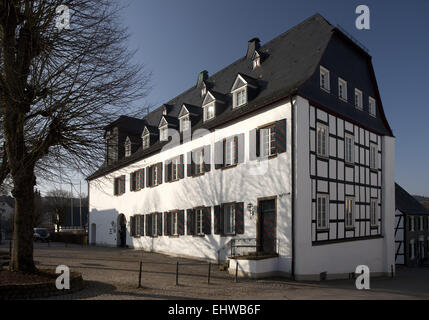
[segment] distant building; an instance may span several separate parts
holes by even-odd
[[[395,235],[396,249],[396,255],[395,253],[396,264],[411,266],[416,266],[425,260],[429,259],[429,210],[427,209],[412,196],[400,186],[397,183],[395,187],[396,193]]]

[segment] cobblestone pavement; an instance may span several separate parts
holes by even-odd
[[[34,258],[39,267],[55,267],[59,265],[67,265],[73,270],[81,272],[86,283],[86,289],[74,294],[51,299],[124,300],[147,299],[217,299],[221,300],[242,299],[256,300],[265,299],[415,299],[429,299],[429,268],[417,269],[399,268],[396,279],[386,278],[371,278],[371,290],[367,291],[356,290],[353,280],[329,281],[321,283],[313,282],[298,282],[282,279],[250,280],[239,279],[238,283],[234,282],[234,277],[225,272],[219,270],[217,266],[212,266],[211,279],[211,284],[207,285],[208,264],[204,262],[127,249],[95,247],[85,247],[55,243],[49,245],[45,244],[36,244]],[[143,261],[142,288],[138,289],[139,262]],[[179,285],[175,286],[176,276],[176,264],[179,260]],[[3,251],[7,246],[3,243]]]

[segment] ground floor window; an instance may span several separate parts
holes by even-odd
[[[229,235],[235,233],[235,204],[229,204],[224,206],[224,233]]]
[[[320,194],[317,197],[317,228],[320,229],[327,229],[329,226],[329,217],[328,204],[329,198],[328,200],[328,195],[322,194],[324,195]]]
[[[152,234],[153,236],[157,236],[158,234],[158,228],[157,230],[158,224],[158,214],[153,214],[152,217]]]
[[[198,235],[204,235],[203,228],[203,209],[200,208],[195,210],[195,216],[196,228],[195,228],[197,236]]]
[[[178,235],[178,211],[171,213],[171,235]]]

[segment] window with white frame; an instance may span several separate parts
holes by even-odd
[[[179,173],[178,175],[180,162],[180,157],[177,157],[171,160],[171,180],[174,181],[179,180]]]
[[[253,62],[253,69],[255,69],[261,65],[261,61],[259,53],[256,50],[254,55]]]
[[[168,141],[168,126],[165,126],[160,128],[160,141]]]
[[[346,134],[344,143],[345,145],[345,161],[352,164],[354,163],[354,155],[355,151],[354,142],[354,136],[350,134]]]
[[[131,156],[131,142],[129,138],[128,137],[125,143],[125,157],[127,157]]]
[[[325,90],[330,91],[330,77],[329,70],[321,66],[320,67],[320,87]]]
[[[354,208],[354,198],[350,197],[347,197],[345,200],[345,224],[346,228],[353,228],[355,227]]]
[[[215,103],[213,102],[203,107],[204,111],[204,121],[207,121],[213,119],[215,116]]]
[[[196,225],[195,226],[196,234],[198,235],[202,235],[204,234],[203,225],[203,209],[196,209],[195,212],[195,221]]]
[[[345,101],[347,101],[347,82],[344,80],[340,78],[338,78],[338,92],[339,98]]]
[[[266,127],[260,130],[261,135],[262,151],[262,156],[265,157],[269,157],[275,155],[277,152],[276,146],[275,141],[276,143],[275,134],[275,129],[274,125],[272,126]]]
[[[224,233],[228,235],[235,234],[235,204],[226,204],[228,205],[224,205]]]
[[[225,166],[231,166],[235,164],[235,142],[234,138],[230,138],[225,141]]]
[[[317,125],[317,155],[320,156],[327,157],[329,154],[329,146],[328,142],[329,136],[329,131],[327,126],[319,123]]]
[[[363,107],[363,92],[360,90],[356,88],[355,91],[355,107],[359,109],[362,109]]]
[[[236,108],[246,104],[247,102],[247,88],[245,87],[238,90],[233,93],[234,97],[233,102],[234,100],[234,104],[233,107]]]
[[[328,195],[324,194],[318,194],[317,197],[317,229],[321,230],[328,229],[329,227],[329,199]]]
[[[185,116],[181,118],[180,119],[180,132],[184,132],[188,130],[189,130],[190,126],[190,121],[189,116]]]
[[[146,149],[150,147],[150,136],[151,135],[147,134],[143,136],[143,149]]]
[[[378,145],[372,144],[370,146],[370,169],[376,170],[378,166],[377,164],[378,160],[377,153],[378,155],[378,151],[377,146]]]
[[[370,206],[370,218],[371,226],[375,227],[376,226],[378,225],[378,199],[371,199]]]
[[[369,98],[369,111],[370,115],[375,117],[376,115],[376,102],[374,98],[370,97]]]
[[[176,211],[171,214],[171,235],[176,236],[174,235],[178,235],[178,212]]]
[[[204,173],[204,170],[203,165],[204,167],[203,158],[203,149],[202,149],[192,152],[193,162],[194,162],[195,174],[198,175]]]

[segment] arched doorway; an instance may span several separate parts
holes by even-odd
[[[97,224],[93,223],[91,225],[91,245],[96,245],[96,225]]]
[[[126,247],[126,219],[124,214],[120,214],[118,217],[117,226],[117,246],[120,247]]]

